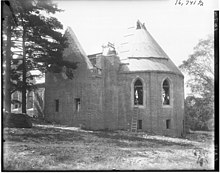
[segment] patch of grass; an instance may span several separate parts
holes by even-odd
[[[194,141],[202,142],[213,143],[214,139],[214,136],[210,134],[206,134],[194,133],[188,133],[186,137],[186,139],[188,139]]]
[[[21,153],[10,153],[9,155],[5,156],[4,157],[4,163],[3,170],[39,170],[43,170],[47,169],[47,167],[51,165],[55,165],[56,164],[51,158],[50,160],[50,156],[42,156],[28,155],[24,155]]]
[[[34,127],[31,129],[18,129],[12,128],[14,129],[9,129],[5,130],[4,139],[4,140],[9,141],[17,141],[21,142],[27,140],[34,142],[44,141],[72,141],[81,140],[83,139],[79,133],[71,131],[66,130],[62,130],[50,128]]]
[[[136,136],[128,136],[122,135],[115,133],[105,133],[101,132],[103,133],[95,133],[96,136],[100,138],[110,139],[108,140],[113,141],[119,146],[125,145],[126,146],[131,146],[132,142],[135,142],[136,146],[135,144],[134,147],[144,147],[144,146],[148,147],[154,145],[155,143],[160,144],[164,146],[180,145],[183,146],[190,147],[194,146],[191,144],[181,143],[181,144],[176,142],[164,141],[157,139],[147,139]],[[126,141],[130,141],[130,143],[121,142],[119,142],[123,140]]]
[[[48,127],[44,127],[34,126],[33,129],[4,129],[4,136],[6,140],[4,144],[4,158],[3,162],[4,170],[141,170],[145,169],[150,170],[159,170],[173,169],[177,170],[190,169],[214,169],[213,164],[200,165],[196,164],[197,160],[193,153],[193,149],[197,147],[205,149],[210,148],[209,142],[206,146],[204,143],[184,143],[178,139],[176,143],[174,138],[172,140],[166,140],[166,138],[156,139],[144,138],[128,134],[119,134],[121,133],[106,131],[108,132],[98,131],[92,132],[78,131]],[[211,151],[208,155],[212,155]]]

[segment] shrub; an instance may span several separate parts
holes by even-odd
[[[4,127],[15,128],[30,128],[32,127],[32,123],[30,118],[27,114],[17,113],[6,113],[6,111],[3,115],[3,125]]]

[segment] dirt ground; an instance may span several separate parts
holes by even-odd
[[[131,134],[130,132],[122,131],[88,131],[73,127],[69,127],[54,125],[44,125],[34,124],[33,128],[27,129],[9,128],[5,128],[3,134],[3,170],[214,170],[214,155],[213,134],[192,133],[187,135],[186,138],[174,138],[162,136],[148,135],[145,133]]]

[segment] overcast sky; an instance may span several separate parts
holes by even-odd
[[[135,26],[138,19],[145,24],[146,28],[177,66],[193,52],[193,47],[198,43],[199,39],[204,38],[209,34],[213,34],[214,20],[214,11],[218,6],[218,0],[202,0],[204,6],[197,5],[200,0],[192,0],[197,3],[194,5],[186,5],[188,0],[181,0],[184,5],[175,5],[176,0],[156,0],[116,1],[115,0],[109,1],[77,1],[65,0],[63,1],[59,0],[54,2],[56,2],[59,8],[60,8],[66,11],[56,14],[56,17],[62,22],[65,30],[67,26],[70,26],[75,33],[87,55],[100,52],[102,50],[101,46],[107,42],[118,43],[128,27]]]

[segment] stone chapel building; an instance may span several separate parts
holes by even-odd
[[[128,28],[128,34],[124,36],[124,39],[116,51],[111,43],[108,49],[102,53],[87,56],[71,28],[67,28],[65,35],[69,41],[69,46],[64,52],[65,60],[72,62],[78,62],[78,68],[73,71],[74,76],[73,79],[68,79],[65,74],[65,68],[63,73],[55,73],[47,72],[45,82],[45,115],[48,120],[72,126],[84,126],[84,128],[96,130],[103,129],[109,129],[114,130],[121,129],[135,131],[143,131],[156,134],[174,136],[182,136],[184,127],[184,76],[149,33],[144,24],[138,21],[135,27]]]

